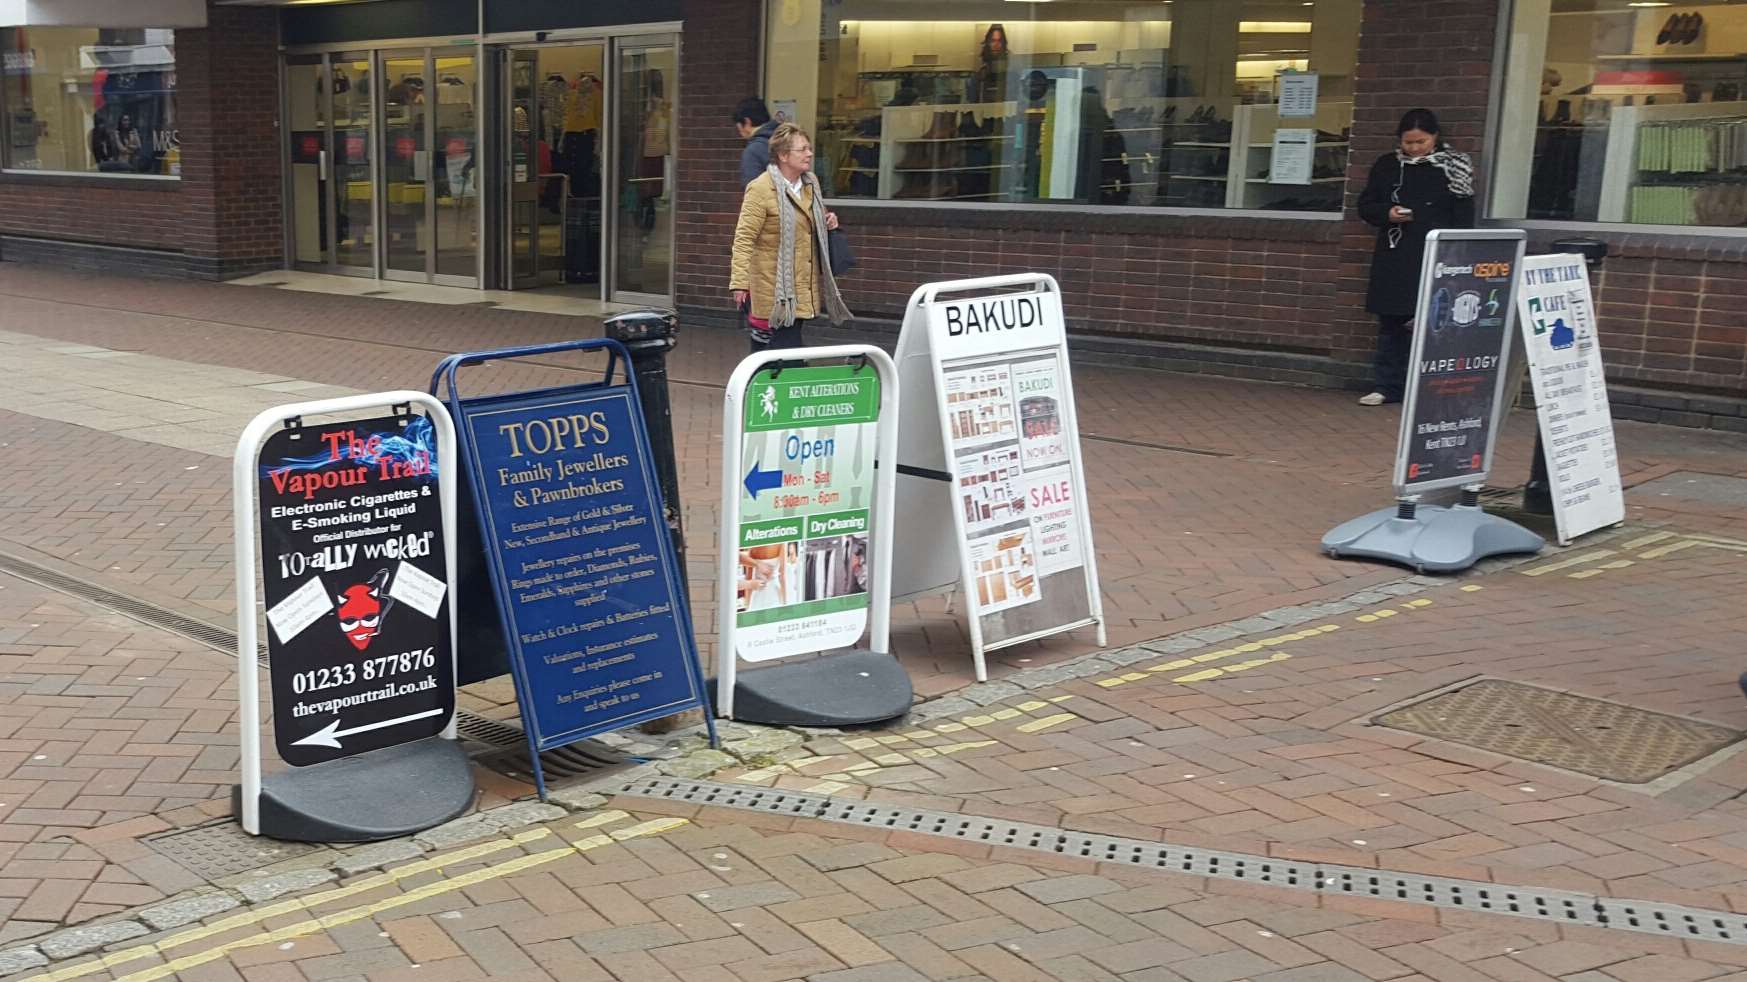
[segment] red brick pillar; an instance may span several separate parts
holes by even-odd
[[[278,7],[210,6],[207,29],[177,31],[177,105],[186,229],[183,247],[190,276],[223,279],[283,265],[282,151],[279,130]]]
[[[1484,137],[1496,37],[1500,26],[1500,0],[1365,0],[1355,81],[1355,98],[1347,216],[1343,230],[1336,320],[1331,330],[1331,353],[1339,360],[1368,364],[1375,343],[1375,321],[1363,309],[1376,230],[1359,219],[1353,208],[1375,159],[1394,148],[1399,118],[1410,109],[1426,107],[1438,114],[1447,142],[1472,156],[1484,184]]]
[[[739,158],[745,143],[738,138],[730,117],[739,100],[759,92],[759,61],[762,0],[685,0],[680,75],[681,79],[675,260],[676,305],[727,310],[728,259],[742,191],[737,182]],[[817,64],[789,66],[787,70],[817,72]]]

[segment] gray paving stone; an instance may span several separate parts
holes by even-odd
[[[894,934],[919,932],[928,928],[951,923],[951,919],[933,907],[922,905],[888,909],[843,917],[844,922],[867,936],[875,938]]]
[[[239,884],[237,888],[250,903],[262,903],[290,893],[308,889],[337,880],[337,873],[327,869],[305,869],[286,872]]]
[[[720,770],[737,765],[739,761],[724,752],[705,749],[680,759],[664,762],[658,766],[661,773],[683,779],[697,779],[706,777]]]
[[[1303,966],[1282,971],[1256,976],[1251,982],[1370,982],[1366,976],[1333,962],[1324,962],[1313,965]]]
[[[447,848],[494,835],[500,830],[499,826],[480,815],[471,815],[442,824],[417,834],[414,838],[416,842],[433,849]]]
[[[565,817],[567,813],[565,809],[557,805],[536,801],[523,801],[496,808],[484,813],[481,818],[503,829],[514,829],[543,822],[554,821]]]
[[[208,893],[170,901],[141,910],[138,915],[154,930],[166,930],[192,923],[241,906],[241,902],[227,893]]]
[[[908,965],[898,962],[887,962],[877,964],[807,976],[809,982],[930,982],[927,978]]]
[[[1241,979],[1253,979],[1259,975],[1279,971],[1279,966],[1249,951],[1234,950],[1177,963],[1171,966],[1172,970],[1193,982],[1234,982]]]
[[[389,863],[423,856],[424,849],[411,838],[373,844],[341,854],[336,860],[334,865],[342,874],[351,875],[380,867]]]
[[[34,945],[0,951],[0,976],[45,966],[49,964],[48,960]]]
[[[827,872],[861,866],[899,857],[899,853],[880,844],[869,842],[859,842],[830,848],[802,857],[820,871]]]
[[[657,923],[613,928],[578,935],[573,939],[588,955],[606,955],[664,947],[670,945],[686,943],[689,939],[672,926],[664,923]]]
[[[800,895],[788,887],[774,880],[765,882],[718,888],[694,895],[694,899],[711,911],[719,913],[749,907],[759,907],[801,899]]]
[[[1043,904],[1053,904],[1124,891],[1125,887],[1107,878],[1091,875],[1070,875],[1018,884],[1017,889]]]
[[[549,800],[572,810],[581,811],[593,810],[602,807],[610,800],[606,795],[590,790],[569,787],[549,791]]]
[[[145,926],[135,921],[117,921],[100,924],[83,926],[61,931],[43,938],[38,943],[38,948],[51,959],[65,959],[97,950],[107,945],[143,936],[149,932]]]

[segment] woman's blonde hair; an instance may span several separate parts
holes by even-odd
[[[791,122],[785,122],[774,130],[769,139],[769,150],[771,161],[776,161],[791,151],[796,140],[801,138],[811,144],[810,135],[802,128]]]

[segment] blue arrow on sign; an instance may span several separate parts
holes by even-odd
[[[783,473],[780,469],[774,470],[762,470],[756,462],[746,476],[744,482],[745,489],[751,497],[756,500],[760,491],[767,490],[773,490],[781,486],[783,478]]]

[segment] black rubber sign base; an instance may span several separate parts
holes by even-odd
[[[736,679],[733,720],[767,725],[833,727],[870,724],[902,717],[908,713],[914,700],[911,679],[893,656],[860,649],[834,653],[813,660],[783,663],[739,674]],[[713,678],[707,688],[714,694],[717,686]]]
[[[469,761],[459,742],[435,737],[263,776],[259,802],[259,834],[280,840],[331,843],[369,842],[399,837],[440,825],[465,813],[474,801],[474,786]],[[241,815],[240,788],[232,788],[232,810]]]

